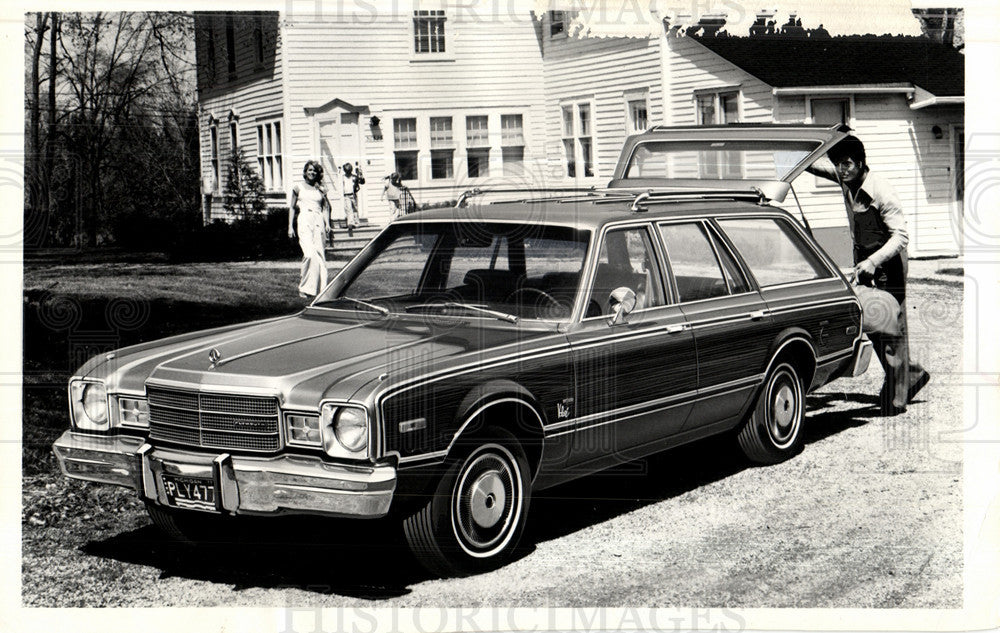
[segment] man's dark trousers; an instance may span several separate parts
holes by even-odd
[[[885,383],[880,395],[880,407],[885,411],[900,410],[905,409],[908,402],[910,389],[923,380],[926,373],[921,366],[910,361],[909,353],[905,303],[907,268],[907,257],[905,251],[895,255],[875,270],[874,279],[860,278],[860,282],[866,284],[874,282],[875,287],[890,293],[899,303],[900,310],[897,322],[896,332],[869,332],[869,337],[885,372]],[[856,264],[870,256],[877,248],[867,249],[855,245],[854,254]]]

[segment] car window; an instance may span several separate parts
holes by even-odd
[[[743,257],[750,271],[762,287],[830,277],[832,273],[803,241],[801,237],[788,222],[777,218],[719,219],[719,224]]]
[[[730,289],[733,294],[737,294],[750,291],[750,286],[733,257],[726,247],[714,232],[709,231],[714,246],[722,264],[723,272]]]
[[[497,311],[523,318],[559,320],[570,316],[580,285],[581,273],[590,237],[589,232],[568,227],[531,224],[495,223],[429,222],[393,224],[379,235],[363,259],[352,263],[339,290],[334,285],[316,301],[318,307],[341,307],[361,299],[395,311],[435,314],[453,310],[460,314],[482,314],[483,309]]]
[[[699,222],[660,224],[659,229],[667,251],[667,256],[672,271],[681,302],[706,299],[728,295],[730,289],[704,226]]]
[[[611,230],[606,233],[601,245],[585,313],[585,318],[611,315],[610,295],[615,289],[626,286],[637,294],[636,310],[663,305],[664,301],[659,271],[649,234],[644,227]]]

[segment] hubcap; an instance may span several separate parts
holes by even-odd
[[[794,394],[790,386],[784,384],[775,394],[773,410],[773,417],[778,428],[784,431],[792,423],[795,411]]]
[[[775,446],[780,449],[786,448],[792,444],[797,436],[801,410],[800,398],[796,378],[784,371],[780,371],[775,377],[771,384],[770,405],[768,412],[767,429]]]
[[[522,479],[514,458],[506,448],[492,443],[469,458],[459,475],[454,492],[452,522],[460,546],[470,555],[481,558],[491,556],[503,549],[511,539],[521,511],[522,502],[521,493]]]
[[[471,497],[470,502],[472,518],[477,525],[483,528],[493,527],[502,518],[506,497],[503,482],[498,472],[490,471],[480,476],[471,486]]]

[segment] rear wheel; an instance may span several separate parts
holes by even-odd
[[[738,433],[739,445],[746,456],[752,461],[763,464],[774,464],[785,460],[800,451],[802,446],[801,429],[804,413],[804,389],[796,368],[790,362],[780,362],[770,371],[752,412],[744,422]]]
[[[405,537],[416,558],[429,570],[441,576],[464,575],[497,567],[509,560],[515,551],[526,521],[530,496],[529,466],[524,452],[515,437],[503,429],[490,427],[478,437],[475,444],[451,458],[446,471],[430,498],[403,522]]]

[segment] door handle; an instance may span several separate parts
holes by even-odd
[[[670,334],[679,333],[688,329],[690,327],[686,324],[673,324],[665,327],[664,330]]]
[[[749,316],[752,321],[757,321],[762,320],[765,316],[765,310],[758,310],[749,313]]]

